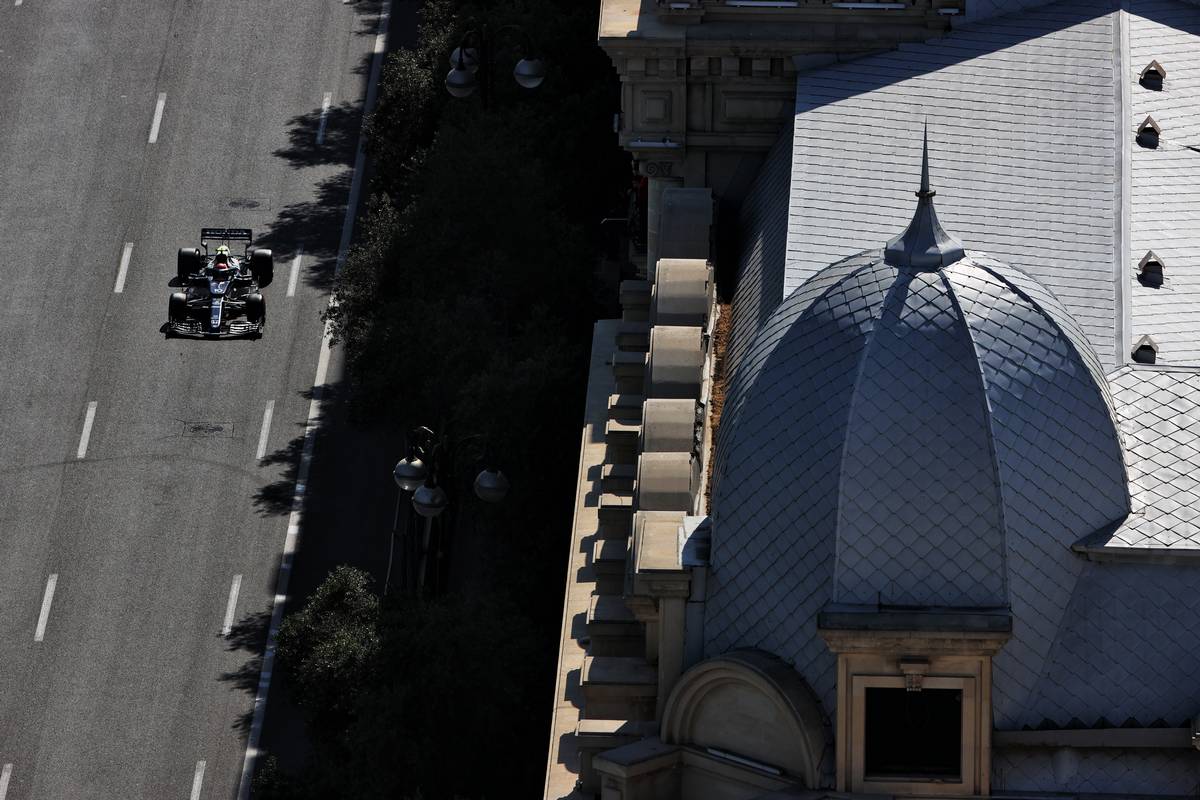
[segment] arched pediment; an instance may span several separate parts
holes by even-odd
[[[665,743],[717,749],[778,768],[814,788],[820,785],[821,763],[830,741],[828,724],[817,699],[803,678],[789,665],[773,655],[757,650],[737,650],[699,663],[682,676],[665,703],[660,735]]]

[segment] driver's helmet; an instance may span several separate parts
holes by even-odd
[[[214,265],[227,265],[229,262],[229,247],[225,245],[221,245],[216,248],[214,261]]]

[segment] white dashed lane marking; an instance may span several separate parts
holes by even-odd
[[[118,272],[114,289],[114,293],[122,293],[125,283],[133,247],[133,242],[126,242],[123,249]]]
[[[82,459],[85,457],[95,417],[97,405],[97,401],[90,401],[86,408],[85,418],[77,451],[77,459]]]
[[[206,761],[200,759],[196,764],[191,793],[190,800],[199,800],[203,783],[204,774],[206,766]]]
[[[322,389],[327,378],[332,337],[330,321],[326,321],[324,328],[305,430],[302,449],[278,576],[257,690],[254,702],[236,800],[248,800],[251,778],[259,752],[259,744],[274,662],[276,639],[286,601],[292,563],[300,532],[301,515],[311,464],[318,419],[323,405]],[[365,153],[360,136],[334,273],[335,279],[344,264],[359,200]],[[379,16],[373,56],[363,104],[364,113],[369,113],[374,106],[383,56],[387,43],[387,27],[390,16],[391,0],[384,0]]]
[[[255,459],[262,460],[266,453],[270,428],[273,416],[274,400],[269,400],[266,405],[261,426],[260,435]]]
[[[240,586],[242,579],[242,574],[233,575],[222,631],[222,635],[228,637],[231,632],[236,613],[237,601],[240,590]]]
[[[323,97],[322,105],[322,109],[320,114],[319,125],[316,137],[316,145],[323,145],[327,124],[327,120],[331,105],[332,97],[332,93],[326,92]]]
[[[286,296],[291,297],[295,295],[301,265],[304,251],[303,244],[300,244],[293,260]]]
[[[166,101],[167,93],[159,93],[158,95],[148,140],[148,144],[155,144],[157,141]]]
[[[34,642],[42,642],[45,634],[57,582],[57,573],[51,573],[48,578],[44,592],[43,600],[35,632]]]
[[[12,771],[13,765],[10,763],[4,764],[0,773],[0,800],[5,800],[7,793]],[[21,0],[16,0],[16,4],[20,5]]]

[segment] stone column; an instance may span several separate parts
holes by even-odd
[[[664,596],[659,599],[659,617],[658,688],[656,718],[661,720],[666,701],[683,670],[685,613],[686,597],[672,596]]]
[[[662,193],[666,188],[683,187],[683,177],[650,175],[648,179],[647,222],[647,260],[646,264],[647,280],[653,283],[655,277],[659,250],[661,213],[662,207]]]

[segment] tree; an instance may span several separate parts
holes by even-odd
[[[355,712],[359,699],[368,686],[377,663],[380,644],[378,635],[379,599],[370,588],[371,577],[361,571],[343,565],[335,569],[308,599],[303,608],[285,618],[278,634],[276,656],[282,672],[291,687],[294,700],[305,712],[314,736],[345,728]]]

